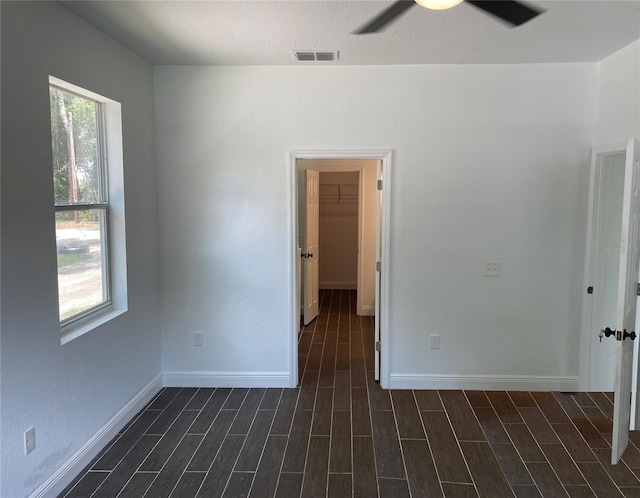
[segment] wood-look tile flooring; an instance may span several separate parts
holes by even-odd
[[[544,392],[382,390],[373,379],[373,334],[371,318],[355,316],[355,293],[350,291],[323,291],[320,316],[301,332],[299,343],[300,386],[296,389],[224,389],[166,388],[118,435],[60,496],[73,497],[286,497],[511,497],[524,498],[537,497],[640,497],[640,433],[632,432],[632,441],[619,466],[609,466],[613,403],[611,393],[568,394]]]

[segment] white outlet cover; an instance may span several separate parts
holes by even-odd
[[[204,336],[203,332],[194,332],[193,335],[193,342],[194,346],[203,346],[204,344]]]
[[[498,276],[500,275],[501,267],[501,263],[498,261],[486,261],[485,264],[485,271],[484,275],[487,276]]]
[[[439,349],[440,347],[440,338],[439,334],[432,334],[428,337],[430,338],[429,348],[432,349]]]

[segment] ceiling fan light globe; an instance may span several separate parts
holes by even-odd
[[[443,10],[451,8],[461,3],[464,0],[415,0],[415,2],[424,7],[429,9],[436,10]]]

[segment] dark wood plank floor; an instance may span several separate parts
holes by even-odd
[[[609,466],[613,406],[611,393],[566,394],[543,392],[465,391],[383,391],[373,379],[373,331],[371,318],[356,316],[354,291],[323,291],[320,316],[301,331],[299,343],[300,386],[296,389],[220,389],[166,388],[121,432],[60,496],[70,497],[286,497],[511,497],[522,498],[539,497],[640,497],[640,432],[631,433],[632,442],[619,465]]]

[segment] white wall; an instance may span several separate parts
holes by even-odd
[[[319,179],[321,195],[319,213],[319,250],[321,256],[319,262],[319,284],[321,289],[357,289],[358,251],[358,197],[359,173],[355,172],[336,173],[332,172],[320,172]],[[357,197],[347,202],[337,197],[329,201],[322,198],[323,185],[336,187],[345,190],[344,186],[350,186]]]
[[[391,219],[390,298],[390,369],[393,383],[429,385],[435,374],[533,376],[535,385],[543,389],[545,376],[573,382],[578,372],[578,349],[587,181],[595,102],[596,64],[542,64],[506,66],[290,67],[155,67],[157,152],[159,178],[163,370],[181,372],[288,372],[287,346],[291,308],[288,292],[290,279],[291,195],[288,150],[394,149]],[[485,259],[502,261],[502,275],[498,278],[483,277]],[[190,331],[205,330],[207,347],[193,348]],[[441,350],[428,350],[428,335],[441,333]]]
[[[153,97],[152,66],[79,19],[57,3],[1,2],[2,119],[1,184],[2,205],[1,354],[1,497],[14,498],[28,496],[56,472],[130,400],[160,374],[160,353],[157,239],[156,178],[154,164]],[[129,311],[115,320],[61,347],[58,321],[56,262],[48,82],[51,74],[122,103],[128,256]],[[37,448],[26,457],[23,450],[23,432],[33,424],[35,428]]]
[[[597,74],[597,93],[596,116],[593,143],[597,145],[605,145],[626,140],[631,137],[640,138],[640,39],[601,61],[598,65]]]

